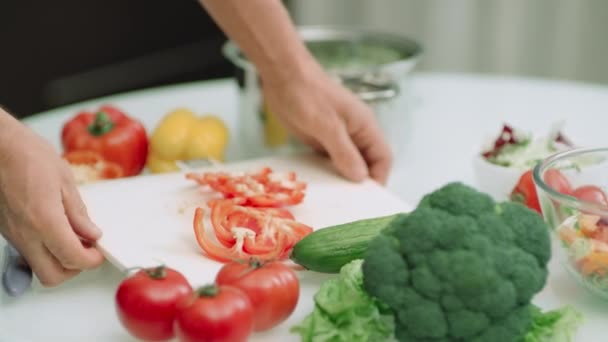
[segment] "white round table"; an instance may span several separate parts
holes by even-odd
[[[426,193],[450,181],[461,181],[476,186],[472,161],[485,137],[496,134],[504,122],[532,131],[546,131],[548,125],[564,119],[566,133],[575,143],[583,145],[608,145],[608,87],[544,80],[474,75],[416,73],[404,87],[405,95],[394,107],[394,115],[390,120],[391,133],[393,146],[397,147],[396,164],[387,187],[413,205]],[[123,276],[107,262],[99,269],[87,272],[55,288],[45,289],[37,286],[20,298],[10,298],[2,293],[0,312],[0,341],[132,341],[119,324],[114,312],[113,293]],[[140,119],[148,130],[152,130],[161,117],[176,107],[187,107],[198,113],[213,113],[224,118],[230,129],[234,128],[238,115],[237,87],[232,79],[193,83],[133,92],[67,106],[28,118],[23,121],[51,142],[59,150],[59,135],[62,124],[80,109],[91,109],[102,103],[113,103]],[[553,259],[550,265],[550,276],[546,287],[533,301],[547,310],[571,303],[584,314],[585,320],[576,341],[605,341],[605,319],[608,315],[608,304],[591,295],[577,285]]]

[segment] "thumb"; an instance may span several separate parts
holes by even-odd
[[[101,230],[92,222],[87,212],[86,205],[82,200],[76,186],[67,186],[67,189],[63,193],[63,202],[67,217],[71,226],[75,233],[85,240],[92,241],[98,240],[102,234]]]
[[[332,125],[326,125],[319,137],[319,139],[326,150],[338,171],[347,178],[354,181],[361,181],[368,176],[368,170],[367,165],[359,150],[353,142],[344,125],[340,120],[335,120],[339,122]]]

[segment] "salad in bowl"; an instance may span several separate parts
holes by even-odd
[[[474,170],[479,188],[493,196],[497,200],[506,200],[510,199],[524,202],[530,207],[540,211],[534,192],[534,184],[532,178],[532,168],[541,161],[553,154],[571,149],[576,146],[562,133],[563,122],[552,126],[547,134],[535,136],[531,133],[505,123],[498,135],[490,138],[476,155],[474,159]]]
[[[538,164],[533,171],[533,179],[542,214],[553,230],[558,244],[555,253],[561,262],[575,279],[592,292],[608,300],[608,198],[607,194],[608,178],[608,148],[579,148],[555,154]],[[584,164],[585,168],[579,167],[580,163]]]

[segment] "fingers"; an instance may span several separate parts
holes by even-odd
[[[382,184],[386,184],[392,164],[392,156],[390,148],[384,138],[383,133],[376,121],[374,113],[368,108],[362,104],[359,106],[350,106],[351,109],[346,109],[352,115],[346,114],[348,128],[353,142],[361,152],[369,168],[370,177]]]
[[[57,285],[76,276],[81,271],[67,269],[61,265],[61,264],[40,241],[34,242],[31,241],[24,245],[19,245],[15,246],[20,252],[26,260],[34,273],[35,273],[41,284],[46,287],[56,286]]]
[[[43,221],[48,225],[42,232],[43,242],[51,253],[61,264],[64,268],[72,270],[84,270],[94,268],[103,263],[104,259],[103,255],[95,247],[86,248],[72,229],[70,223],[65,215],[57,210],[54,215],[49,215],[47,220]]]
[[[388,178],[392,164],[392,156],[390,148],[383,138],[379,129],[377,129],[375,125],[370,125],[365,128],[358,134],[353,135],[353,141],[360,149],[366,161],[369,166],[371,179],[372,178],[382,184],[385,184]]]
[[[64,190],[62,194],[65,213],[70,224],[75,233],[84,239],[90,241],[96,241],[101,237],[102,233],[100,229],[93,223],[88,215],[86,207],[80,196],[76,187],[74,186],[66,186],[66,190]]]
[[[343,122],[337,118],[333,119],[328,119],[323,128],[319,128],[319,139],[329,155],[337,169],[341,173],[346,177],[354,181],[361,181],[368,176],[368,171],[366,163],[357,147],[353,142]],[[332,118],[330,115],[326,118]]]

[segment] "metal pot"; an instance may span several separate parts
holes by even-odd
[[[393,111],[394,103],[403,93],[402,84],[416,64],[422,52],[421,46],[416,42],[404,37],[383,33],[343,27],[325,26],[306,26],[298,28],[299,34],[311,52],[329,74],[333,76],[365,102],[372,106],[390,142],[392,140],[390,129],[395,125],[395,115],[402,115]],[[236,77],[239,88],[239,108],[238,133],[239,141],[238,148],[231,152],[234,158],[248,158],[283,152],[289,153],[304,148],[301,144],[287,133],[272,114],[264,108],[259,77],[253,64],[248,61],[234,42],[228,41],[223,48],[223,53],[236,67]]]

